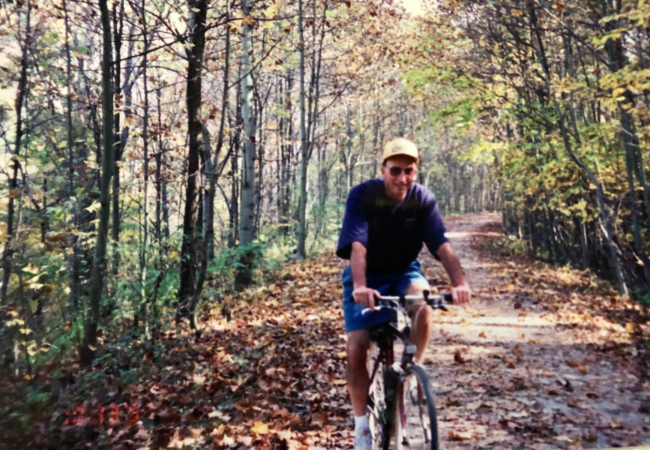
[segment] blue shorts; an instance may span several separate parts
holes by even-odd
[[[353,281],[350,266],[344,269],[342,276],[343,292],[343,305],[346,333],[368,328],[389,321],[393,318],[393,312],[389,310],[383,310],[372,312],[362,315],[362,312],[365,307],[355,303],[352,296],[353,288]],[[409,285],[416,281],[421,281],[428,286],[428,282],[423,274],[420,262],[415,259],[403,273],[382,275],[371,275],[367,276],[366,281],[367,287],[372,288],[380,292],[381,295],[399,295],[405,292]]]

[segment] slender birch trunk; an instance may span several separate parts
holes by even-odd
[[[148,304],[146,296],[147,266],[147,258],[149,226],[149,204],[148,199],[149,177],[148,125],[149,115],[148,88],[148,75],[147,70],[148,58],[147,54],[149,49],[146,14],[145,4],[145,0],[142,0],[141,10],[141,14],[143,30],[144,52],[142,64],[143,72],[143,92],[144,100],[143,123],[143,167],[144,171],[143,176],[143,237],[141,246],[140,259],[141,283],[140,290],[141,312],[144,332],[146,337],[149,338],[149,331]]]
[[[255,194],[256,190],[255,181],[256,135],[256,120],[254,116],[254,107],[253,100],[254,86],[252,58],[253,48],[252,36],[253,32],[252,20],[250,16],[251,6],[248,0],[242,0],[242,9],[245,18],[241,36],[242,50],[240,55],[241,67],[244,74],[242,86],[243,149],[242,175],[241,182],[241,202],[239,232],[239,246],[245,246],[251,244],[254,238],[255,203]],[[242,268],[236,278],[236,285],[241,288],[251,283],[252,269],[255,255],[251,252],[247,252],[242,258],[241,263]]]
[[[242,81],[242,111],[244,132],[243,137],[243,146],[244,154],[242,170],[241,205],[239,231],[240,246],[252,243],[254,236],[255,196],[255,168],[256,146],[256,124],[253,101],[254,81],[252,75],[253,68],[251,55],[253,50],[252,38],[253,28],[245,19],[241,37],[242,47],[240,59],[244,77]],[[242,0],[243,15],[250,18],[250,0]]]

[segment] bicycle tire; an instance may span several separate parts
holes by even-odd
[[[406,369],[404,380],[400,385],[396,407],[395,446],[396,450],[439,450],[439,446],[436,411],[433,393],[428,376],[422,367],[415,365],[411,365]]]
[[[370,428],[373,438],[373,450],[383,450],[388,441],[384,438],[385,416],[386,405],[385,402],[385,380],[386,370],[384,362],[381,357],[379,348],[375,342],[371,342],[368,360],[368,371],[370,376],[375,373],[370,385],[367,408]]]

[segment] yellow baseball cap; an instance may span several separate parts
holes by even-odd
[[[419,161],[418,151],[415,144],[409,140],[402,138],[396,138],[385,145],[384,149],[383,158],[383,163],[389,158],[399,155],[405,155],[414,158],[417,164]]]

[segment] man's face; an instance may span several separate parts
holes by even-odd
[[[382,175],[385,181],[386,193],[391,198],[400,201],[404,199],[411,185],[415,179],[416,173],[417,165],[414,159],[407,156],[402,155],[389,158],[381,168]]]

